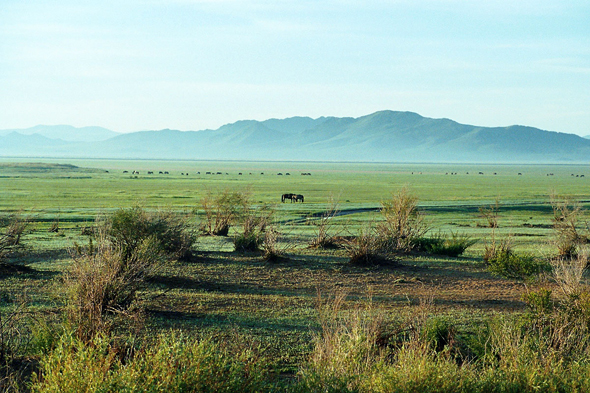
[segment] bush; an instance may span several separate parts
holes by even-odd
[[[132,392],[251,392],[270,391],[272,387],[272,379],[266,362],[249,349],[236,353],[231,353],[221,348],[210,340],[192,341],[176,334],[161,336],[134,351],[134,357],[122,352],[113,342],[103,336],[97,336],[88,344],[70,336],[63,336],[56,349],[41,359],[41,372],[33,377],[31,392],[115,392],[119,391]]]
[[[95,243],[91,237],[88,247],[75,246],[74,262],[66,278],[69,304],[68,311],[68,319],[78,338],[88,342],[100,333],[107,333],[123,327],[142,328],[142,310],[136,303],[137,292],[144,286],[147,278],[155,274],[167,257],[186,257],[190,255],[194,237],[188,226],[188,219],[169,212],[149,213],[139,207],[128,209],[119,209],[110,216],[99,222]]]
[[[21,244],[21,240],[24,233],[29,224],[28,220],[19,215],[15,214],[7,217],[0,221],[0,263],[2,263],[10,253],[16,250]]]
[[[543,262],[528,254],[519,255],[511,251],[500,251],[488,259],[488,270],[497,275],[507,278],[523,280],[539,274],[544,271],[548,271],[549,267],[547,263]]]
[[[349,263],[353,265],[362,266],[382,265],[391,264],[395,264],[396,260],[392,256],[388,254],[388,250],[382,249],[383,241],[376,236],[372,227],[361,229],[358,235],[352,240],[346,242],[344,247],[349,258]]]
[[[472,239],[467,235],[462,235],[452,231],[450,237],[440,234],[430,237],[431,238],[420,239],[417,243],[418,248],[432,254],[449,256],[450,257],[457,257],[463,254],[470,246],[474,245],[477,241]]]
[[[406,252],[410,252],[417,246],[419,239],[423,238],[428,229],[421,214],[417,211],[417,198],[409,194],[408,188],[402,188],[398,193],[392,194],[391,199],[383,202],[381,212],[384,221],[377,225],[377,234],[380,249],[391,253]]]
[[[239,252],[258,251],[265,240],[265,233],[272,220],[273,213],[266,205],[256,209],[250,207],[249,201],[245,201],[245,209],[242,214],[242,232],[235,235],[233,239],[235,250]]]
[[[201,202],[205,215],[205,221],[200,229],[206,234],[217,236],[227,236],[231,226],[241,219],[250,206],[248,193],[240,192],[231,192],[226,189],[219,195],[214,197],[210,194],[203,198]]]
[[[337,202],[330,196],[328,206],[317,221],[316,224],[316,234],[311,243],[309,248],[332,249],[340,248],[341,244],[338,240],[338,233],[334,233],[333,220],[338,214],[340,212]]]
[[[575,258],[581,245],[588,243],[588,233],[580,233],[578,226],[578,222],[582,213],[582,209],[580,205],[568,197],[560,197],[554,194],[551,197],[551,203],[553,210],[553,219],[554,241],[560,258]]]
[[[88,248],[77,247],[74,257],[74,262],[65,280],[68,291],[68,319],[78,337],[87,343],[99,333],[107,333],[128,323],[139,320],[140,311],[134,304],[137,292],[145,283],[146,278],[154,274],[160,266],[163,259],[160,245],[153,236],[144,240],[131,251],[119,245],[108,242],[103,238],[99,238],[96,247],[91,240]]]
[[[125,258],[129,257],[145,240],[151,237],[160,247],[163,252],[177,259],[189,259],[192,255],[192,247],[196,240],[196,237],[190,226],[189,216],[181,215],[168,211],[161,211],[150,213],[138,206],[128,209],[120,209],[115,212],[102,223],[103,229],[108,234],[110,241],[122,251]]]

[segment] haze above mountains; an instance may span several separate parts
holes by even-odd
[[[588,162],[590,158],[590,140],[576,135],[547,131],[525,126],[483,127],[461,124],[448,119],[432,119],[410,112],[381,111],[357,118],[320,117],[316,119],[301,117],[260,121],[245,120],[225,125],[216,130],[190,131],[169,130],[145,131],[122,134],[100,127],[38,126],[26,129],[0,130],[0,156],[9,157],[94,158],[228,160],[360,161],[369,162],[543,162]]]

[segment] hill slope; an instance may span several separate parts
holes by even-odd
[[[71,157],[192,159],[279,160],[413,162],[586,162],[590,160],[590,140],[571,134],[552,132],[524,126],[496,127],[483,127],[461,124],[451,120],[426,118],[411,112],[382,111],[357,118],[322,117],[315,119],[304,117],[259,121],[245,120],[225,125],[216,130],[190,131],[164,130],[120,134],[105,140],[90,142],[49,139],[34,135],[16,137],[13,133],[0,137],[0,155],[15,155]],[[18,143],[8,140],[18,138]]]

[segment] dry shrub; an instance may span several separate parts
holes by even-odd
[[[393,194],[389,200],[382,202],[382,209],[381,211],[384,221],[377,225],[376,229],[378,239],[380,243],[379,248],[391,253],[406,252],[412,251],[417,245],[420,239],[425,235],[429,228],[424,219],[424,216],[418,212],[417,207],[418,199],[409,193],[408,189],[405,187]]]
[[[383,248],[383,241],[377,236],[373,227],[371,226],[360,230],[358,235],[351,240],[346,242],[344,246],[349,259],[349,263],[353,265],[361,266],[384,265],[395,264],[396,260],[392,255],[388,254],[388,250]]]
[[[96,242],[90,241],[88,247],[82,247],[77,245],[73,253],[74,262],[66,279],[69,295],[68,319],[78,338],[87,342],[100,333],[108,333],[124,327],[140,328],[142,320],[141,308],[137,303],[137,293],[144,286],[146,279],[156,273],[166,258],[187,255],[194,239],[187,227],[187,220],[174,214],[165,212],[149,213],[138,207],[130,209],[121,209],[100,221],[97,227]]]
[[[569,295],[581,294],[583,288],[582,279],[584,274],[587,269],[589,253],[588,248],[582,248],[575,258],[555,258],[550,261],[553,271],[553,275],[555,280],[559,285],[564,294]]]
[[[12,252],[20,246],[22,237],[29,224],[29,221],[18,214],[12,214],[3,220],[3,227],[0,233],[0,263]]]
[[[583,212],[579,203],[575,201],[570,197],[551,194],[551,203],[553,210],[553,219],[554,241],[559,257],[564,258],[575,258],[581,245],[588,243],[588,233],[580,233],[579,222]]]
[[[274,212],[267,205],[256,208],[252,207],[248,198],[243,201],[243,210],[241,216],[242,231],[235,235],[233,239],[235,250],[240,252],[259,251],[265,240],[265,234],[268,228],[271,223]]]
[[[65,280],[69,298],[68,319],[74,330],[77,337],[86,342],[90,340],[100,333],[108,333],[120,327],[140,320],[141,313],[139,308],[135,304],[137,292],[145,285],[145,279],[156,273],[163,259],[160,247],[157,241],[152,237],[145,239],[130,252],[106,240],[105,236],[100,236],[95,247],[92,240],[87,248],[78,247],[74,253],[74,262]]]
[[[338,203],[334,199],[333,197],[329,197],[327,207],[315,224],[316,224],[316,234],[310,245],[310,248],[331,249],[341,248],[341,242],[338,241],[338,233],[334,233],[333,219],[337,216],[340,211]]]
[[[276,262],[284,258],[287,249],[279,247],[279,242],[280,233],[275,226],[269,226],[264,233],[264,240],[262,244],[263,259],[268,262]]]
[[[202,225],[201,229],[205,234],[217,236],[227,236],[231,226],[241,219],[244,213],[249,207],[249,192],[232,192],[226,189],[220,194],[214,197],[210,193],[201,200],[201,204],[205,215],[205,221]]]
[[[321,330],[314,338],[315,345],[309,363],[301,371],[302,379],[312,385],[338,382],[340,389],[346,389],[357,385],[359,377],[371,370],[379,359],[379,349],[377,343],[381,328],[381,317],[370,305],[365,309],[358,308],[347,311],[343,309],[347,293],[339,293],[324,300],[319,292],[318,297],[318,311]]]
[[[500,204],[498,199],[496,199],[495,203],[487,207],[482,206],[479,209],[480,216],[485,219],[486,223],[485,226],[491,228],[498,228],[498,224],[499,212]],[[479,223],[478,226],[482,226]]]

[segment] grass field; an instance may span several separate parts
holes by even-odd
[[[198,237],[195,260],[169,262],[154,276],[140,296],[145,310],[145,329],[151,337],[174,328],[191,337],[213,337],[217,342],[242,343],[261,352],[285,382],[294,379],[311,354],[315,335],[319,333],[318,300],[346,292],[345,311],[361,307],[376,307],[386,321],[400,318],[426,306],[428,314],[450,318],[461,334],[471,334],[479,322],[496,315],[514,315],[526,311],[522,296],[537,284],[552,288],[556,285],[547,279],[525,284],[490,274],[482,260],[484,246],[491,233],[478,209],[500,202],[498,236],[511,236],[515,250],[546,258],[553,254],[551,194],[568,195],[585,207],[590,205],[590,167],[578,165],[463,165],[346,163],[149,161],[99,160],[0,160],[0,215],[20,213],[31,221],[23,240],[26,248],[11,256],[10,263],[25,264],[29,269],[0,272],[1,313],[10,314],[24,300],[31,326],[41,318],[58,319],[64,308],[63,275],[73,263],[70,252],[75,243],[85,244],[89,241],[80,229],[93,225],[96,216],[137,205],[149,210],[171,210],[196,214],[193,220],[195,229],[203,219],[200,201],[227,189],[250,194],[254,205],[270,204],[281,235],[279,246],[286,250],[286,258],[277,263],[264,262],[258,253],[236,253],[230,237]],[[363,225],[379,220],[381,202],[405,185],[418,200],[431,234],[457,232],[479,240],[457,259],[420,253],[403,256],[395,267],[383,266],[361,267],[349,265],[346,250],[320,250],[307,247],[317,232],[317,214],[324,211],[333,197],[343,214],[333,219],[331,229],[337,235],[354,236]],[[282,193],[304,194],[305,203],[280,203]],[[57,222],[58,232],[47,230]],[[588,214],[582,215],[582,227]]]

